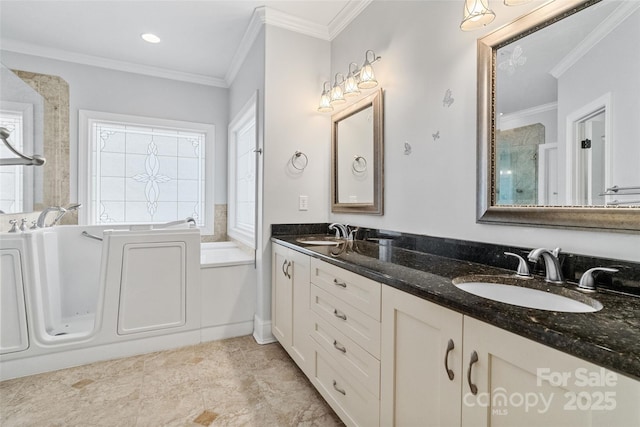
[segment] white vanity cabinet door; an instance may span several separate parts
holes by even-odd
[[[381,397],[380,426],[460,426],[460,393],[462,376],[462,331],[463,315],[388,286],[382,286],[382,310]],[[445,357],[448,368],[454,373],[451,380],[445,366]],[[450,339],[453,343],[453,349],[446,351]]]
[[[465,378],[462,387],[462,426],[541,426],[614,426],[619,427],[640,425],[640,382],[480,321],[464,316],[464,347],[463,366]],[[471,355],[475,351],[479,360],[471,364]],[[477,394],[472,394],[469,382],[477,387]]]
[[[291,267],[289,257],[289,250],[281,245],[273,244],[272,251],[272,333],[285,349],[289,350],[292,343],[292,316],[293,294],[293,281],[290,275]]]
[[[277,244],[273,244],[272,259],[272,333],[285,349],[300,368],[308,375],[310,374],[313,352],[311,345],[310,331],[311,325],[309,301],[310,275],[310,257]]]

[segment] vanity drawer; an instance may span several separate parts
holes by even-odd
[[[379,426],[379,417],[380,403],[379,399],[368,392],[365,388],[352,378],[349,372],[339,365],[321,348],[316,345],[313,363],[312,381],[320,393],[340,417],[348,425],[368,427],[373,426]]]
[[[328,292],[336,296],[360,310],[379,322],[381,318],[381,284],[351,272],[311,257],[311,282]]]
[[[352,374],[355,379],[377,398],[379,398],[380,390],[380,361],[363,349],[348,337],[326,322],[315,313],[311,313],[312,317],[312,324],[311,335],[315,342],[334,358],[336,362]]]
[[[321,318],[340,331],[359,345],[376,358],[380,359],[380,323],[331,294],[327,292],[315,285],[311,285],[311,309]]]

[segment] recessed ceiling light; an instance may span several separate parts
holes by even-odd
[[[161,39],[157,36],[155,34],[149,33],[143,33],[145,34],[141,34],[141,38],[145,41],[147,42],[157,44],[155,43],[160,43]]]

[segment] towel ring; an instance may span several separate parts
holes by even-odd
[[[356,155],[352,164],[352,168],[355,173],[362,173],[366,171],[367,169],[367,163],[366,159],[362,156]]]
[[[294,168],[298,170],[302,171],[307,167],[308,163],[308,157],[304,153],[300,151],[296,151],[292,157],[291,158],[291,163]],[[301,165],[300,166],[296,165],[296,163],[301,157],[303,158],[301,162],[300,160]]]

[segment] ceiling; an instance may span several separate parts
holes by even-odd
[[[219,86],[227,86],[234,77],[233,70],[242,59],[243,39],[250,27],[255,8],[266,6],[266,18],[275,17],[274,24],[330,40],[371,1],[363,0],[308,0],[286,1],[226,0],[173,1],[95,0],[71,1],[61,0],[20,1],[0,0],[0,46],[2,50],[18,52],[81,63]],[[140,35],[147,32],[155,33],[162,41],[158,44],[151,44],[141,40]]]

